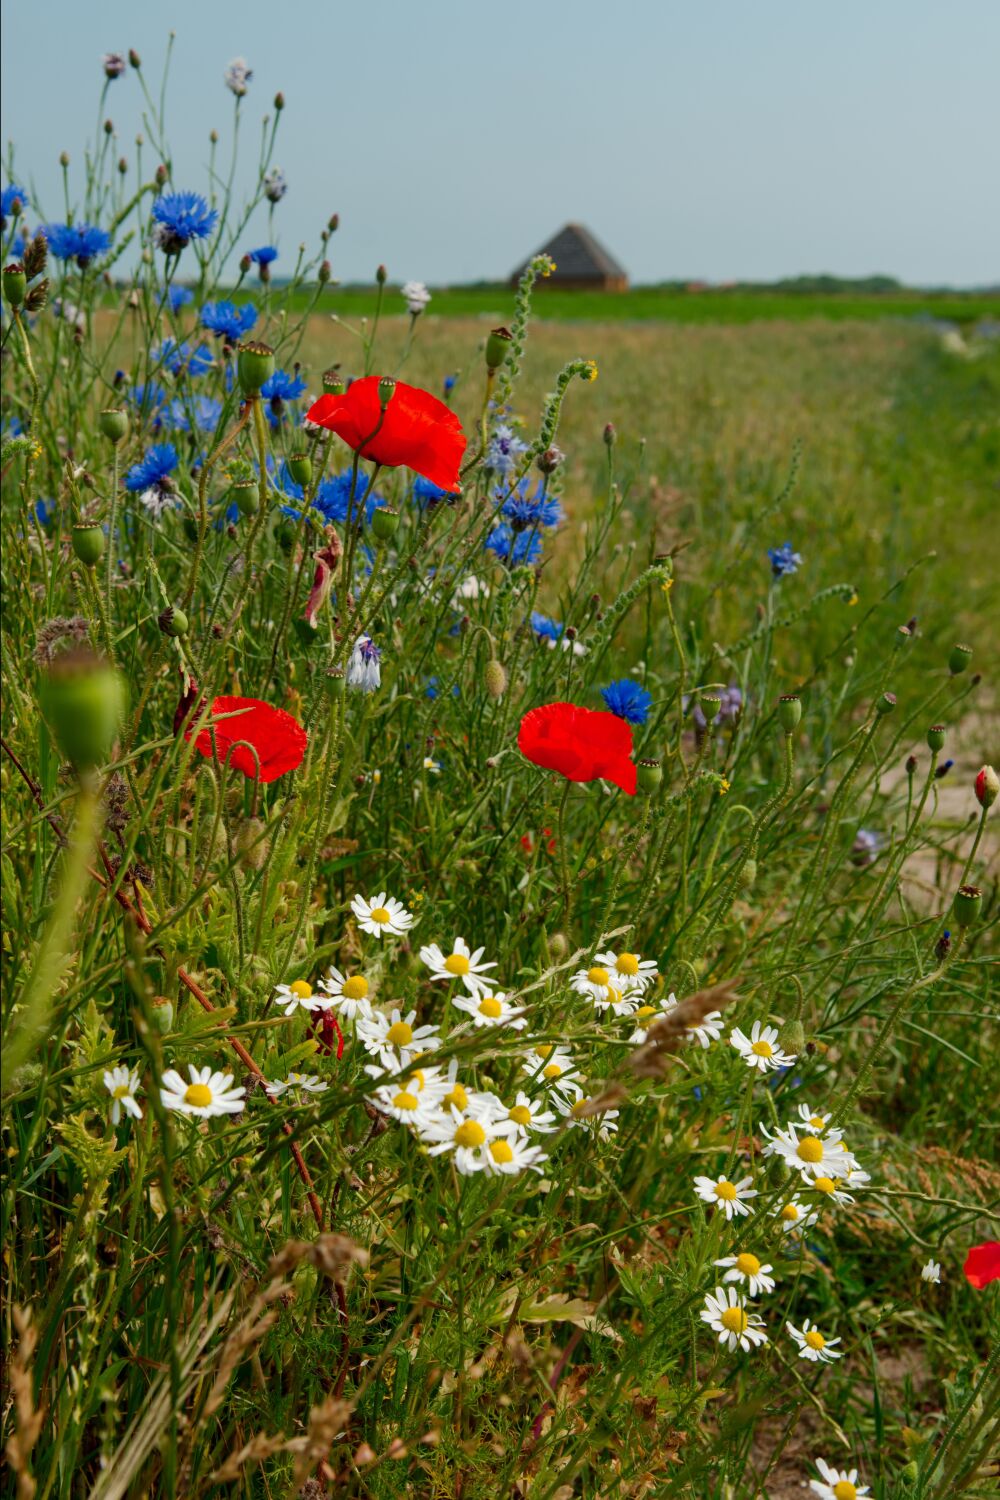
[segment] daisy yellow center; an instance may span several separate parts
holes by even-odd
[[[487,996],[482,999],[479,1006],[479,1013],[491,1019],[498,1019],[502,1014],[503,1010],[502,1003],[494,997]]]
[[[553,1049],[553,1044],[540,1044],[535,1050],[537,1056],[544,1058],[549,1056]]]
[[[562,1072],[562,1068],[556,1063],[547,1064],[543,1071],[543,1077],[551,1080],[559,1077]]]
[[[457,1128],[454,1138],[456,1145],[460,1147],[473,1148],[481,1146],[486,1140],[485,1130],[479,1122],[472,1120],[463,1123]]]
[[[355,975],[348,978],[343,985],[342,992],[345,997],[352,1000],[364,999],[369,991],[369,983],[362,975]]]
[[[823,1159],[823,1146],[817,1138],[812,1136],[806,1136],[799,1143],[797,1147],[797,1155],[802,1161],[815,1164]]]
[[[761,1262],[753,1254],[744,1252],[738,1255],[735,1262],[735,1268],[743,1274],[749,1276],[754,1276],[761,1270]]]
[[[781,1212],[782,1219],[791,1222],[797,1221],[799,1214],[798,1210],[795,1204],[789,1203],[784,1206]]]
[[[635,976],[639,971],[639,960],[637,956],[628,952],[623,952],[617,957],[616,967],[619,974],[630,976]]]
[[[418,1100],[416,1096],[407,1090],[403,1090],[393,1097],[393,1105],[398,1109],[406,1111],[415,1111],[418,1107]]]
[[[310,984],[306,981],[300,979],[292,982],[289,986],[290,992],[298,998],[303,1000],[311,998],[313,992]]]
[[[452,1090],[442,1101],[445,1106],[452,1106],[460,1110],[464,1110],[468,1104],[468,1098],[466,1088],[460,1083],[456,1082]]]
[[[855,1485],[847,1480],[840,1480],[833,1487],[833,1494],[836,1500],[857,1500],[857,1490]]]
[[[521,1126],[526,1126],[530,1124],[531,1120],[531,1113],[528,1107],[519,1105],[515,1105],[508,1110],[508,1118]]]
[[[498,1163],[508,1163],[512,1161],[514,1156],[513,1150],[509,1143],[505,1140],[498,1140],[491,1143],[489,1148],[492,1158]]]
[[[398,1021],[389,1026],[385,1039],[393,1045],[400,1047],[409,1046],[413,1039],[413,1029],[406,1021]]]
[[[735,1201],[737,1198],[737,1191],[735,1187],[731,1182],[724,1180],[715,1185],[714,1191],[717,1198],[724,1201]]]
[[[184,1101],[188,1104],[195,1107],[206,1107],[212,1103],[212,1091],[206,1084],[192,1084],[185,1090]]]
[[[739,1334],[743,1333],[748,1325],[748,1315],[738,1307],[729,1307],[721,1313],[720,1322],[728,1331]]]
[[[470,963],[468,958],[461,954],[454,953],[445,959],[443,966],[450,974],[461,977],[467,975],[470,971]]]
[[[127,1084],[123,1084],[118,1086],[114,1089],[112,1097],[116,1100],[120,1100],[131,1095],[131,1087]]]
[[[810,1330],[805,1336],[805,1342],[808,1347],[814,1350],[820,1350],[824,1348],[826,1342],[824,1336],[816,1330]]]
[[[375,907],[370,912],[371,919],[381,925],[385,925],[391,921],[391,912],[384,907]]]
[[[822,1176],[816,1178],[813,1184],[814,1188],[825,1194],[832,1194],[836,1188],[836,1181],[828,1177]]]
[[[589,969],[587,973],[587,978],[590,983],[603,986],[608,984],[609,976],[609,971],[601,966],[596,966]]]
[[[752,1043],[751,1050],[755,1055],[765,1058],[767,1058],[773,1055],[773,1049],[770,1043],[763,1039],[761,1039]]]
[[[640,1007],[639,1007],[636,1013],[637,1018],[643,1019],[647,1018],[655,1013],[655,1007],[650,1005],[645,1005]]]

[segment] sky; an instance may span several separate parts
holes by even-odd
[[[980,285],[1000,282],[1000,0],[547,0],[371,0],[358,4],[266,0],[90,0],[3,0],[0,127],[6,169],[13,142],[16,181],[38,193],[39,218],[62,217],[61,150],[71,153],[70,193],[81,190],[83,145],[96,129],[103,51],[137,49],[150,84],[158,87],[169,30],[176,32],[167,99],[167,130],[176,186],[206,190],[209,130],[231,143],[234,102],[221,80],[227,62],[243,54],[254,73],[242,106],[240,191],[252,184],[260,124],[279,88],[286,96],[274,159],[288,174],[289,192],[274,214],[282,267],[290,269],[300,241],[314,247],[326,218],[337,211],[341,225],[329,248],[336,278],[366,281],[382,261],[394,280],[419,279],[434,284],[504,278],[569,219],[586,223],[639,283],[681,278],[766,280],[800,273],[891,274],[912,285]],[[137,79],[128,73],[109,88],[105,111],[117,130],[116,154],[130,152],[144,107]],[[264,236],[264,216],[247,233],[250,248]]]

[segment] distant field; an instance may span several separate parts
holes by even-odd
[[[742,324],[763,320],[799,320],[817,318],[836,320],[930,317],[966,325],[985,319],[1000,320],[1000,297],[908,291],[875,295],[791,293],[740,289],[693,292],[674,288],[642,287],[623,293],[568,291],[541,286],[536,293],[536,307],[540,317],[563,320],[636,321],[660,320],[673,322]],[[435,289],[428,315],[483,318],[501,321],[509,317],[514,297],[509,286],[495,285]],[[345,286],[326,291],[320,305],[350,317],[370,316],[375,312],[376,296],[370,287]],[[398,288],[386,288],[385,309],[395,314],[401,305]],[[305,292],[296,302],[303,309],[311,299]]]

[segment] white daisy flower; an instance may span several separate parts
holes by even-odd
[[[612,983],[618,988],[633,989],[643,992],[655,981],[658,971],[655,961],[642,959],[640,955],[625,951],[618,953],[608,951],[595,955],[594,964],[608,969],[611,975]]]
[[[300,1007],[308,1012],[330,1009],[333,1004],[331,997],[316,993],[308,981],[297,979],[288,984],[280,984],[276,986],[277,1003],[284,1009],[286,1016],[291,1016]]]
[[[770,1211],[770,1215],[780,1219],[783,1233],[790,1234],[799,1234],[816,1223],[818,1218],[817,1209],[803,1205],[798,1196],[796,1195],[784,1204]]]
[[[185,1082],[176,1070],[170,1069],[164,1073],[161,1083],[161,1101],[165,1108],[201,1118],[207,1118],[224,1114],[239,1113],[244,1107],[245,1087],[233,1087],[233,1075],[212,1070],[208,1065],[200,1069],[188,1064],[189,1082]]]
[[[735,1183],[731,1182],[726,1176],[722,1175],[715,1179],[704,1176],[695,1176],[694,1183],[697,1194],[704,1202],[709,1203],[725,1213],[727,1220],[731,1220],[734,1216],[749,1215],[754,1211],[748,1200],[758,1195],[756,1190],[751,1187],[752,1177],[747,1176]]]
[[[266,1082],[263,1089],[270,1097],[277,1098],[287,1093],[298,1095],[318,1094],[327,1090],[330,1084],[317,1075],[304,1075],[292,1070],[284,1080]]]
[[[523,1065],[523,1070],[530,1079],[548,1084],[555,1091],[568,1090],[577,1094],[582,1092],[579,1081],[581,1076],[569,1049],[548,1044],[539,1044],[530,1052]]]
[[[548,1133],[557,1127],[556,1115],[545,1109],[545,1101],[532,1098],[523,1091],[517,1091],[515,1103],[506,1110],[507,1117],[516,1126],[518,1135],[527,1137],[533,1130]]]
[[[795,1168],[807,1179],[836,1175],[844,1176],[856,1163],[854,1157],[844,1146],[841,1132],[835,1129],[827,1131],[821,1136],[808,1133],[799,1136],[799,1127],[793,1123],[783,1130],[778,1126],[773,1132],[764,1124],[759,1128],[767,1143],[763,1149],[764,1156],[779,1156],[791,1167]]]
[[[776,1027],[763,1025],[759,1020],[753,1023],[750,1037],[746,1036],[740,1028],[735,1028],[729,1038],[731,1044],[740,1052],[748,1066],[764,1073],[791,1065],[795,1060],[795,1056],[783,1053],[778,1045],[780,1035]]]
[[[345,1020],[355,1022],[360,1018],[369,1019],[373,1013],[369,999],[370,986],[366,977],[361,974],[345,975],[335,967],[331,967],[324,979],[320,981],[320,988],[329,998],[330,1005]]]
[[[638,1007],[634,1014],[637,1025],[628,1038],[629,1044],[642,1045],[647,1039],[649,1030],[655,1021],[669,1014],[677,1005],[676,995],[672,991],[668,996],[662,997],[657,1005],[644,1004]]]
[[[763,1293],[768,1294],[774,1290],[775,1280],[770,1274],[774,1268],[769,1264],[763,1264],[754,1254],[747,1252],[741,1253],[713,1261],[715,1266],[726,1269],[726,1273],[722,1279],[724,1283],[746,1283],[750,1297],[756,1298]]]
[[[502,992],[486,993],[479,995],[458,996],[454,1001],[455,1008],[463,1011],[471,1016],[476,1026],[497,1027],[507,1027],[513,1030],[521,1030],[526,1026],[525,1007],[513,1007]]]
[[[506,1122],[500,1123],[488,1117],[475,1118],[452,1107],[449,1114],[430,1121],[419,1129],[420,1138],[429,1145],[429,1154],[433,1156],[451,1152],[458,1171],[464,1175],[471,1175],[487,1168],[480,1148],[498,1137],[514,1134],[513,1126]]]
[[[691,1025],[686,1028],[692,1039],[697,1041],[702,1048],[708,1049],[712,1041],[718,1041],[722,1034],[722,1011],[714,1011],[706,1014],[698,1023]]]
[[[449,981],[459,978],[470,995],[489,993],[492,981],[484,972],[497,966],[495,961],[481,962],[485,948],[481,947],[473,952],[461,937],[456,937],[450,953],[446,955],[437,944],[430,944],[420,948],[420,959],[432,970],[431,979]]]
[[[412,317],[418,316],[425,308],[431,299],[431,294],[424,283],[417,281],[409,281],[401,287],[401,294],[407,302],[407,308]]]
[[[516,1175],[527,1169],[539,1172],[543,1170],[540,1164],[545,1158],[544,1152],[538,1147],[530,1144],[519,1133],[490,1140],[482,1149],[483,1169],[487,1175]]]
[[[369,1053],[378,1057],[384,1070],[398,1073],[409,1067],[423,1053],[436,1049],[441,1044],[437,1028],[430,1025],[415,1027],[416,1009],[412,1010],[403,1018],[398,1008],[394,1008],[389,1017],[380,1012],[374,1012],[368,1016],[359,1016],[356,1023],[357,1036]]]
[[[704,1308],[699,1317],[719,1335],[719,1341],[731,1352],[739,1348],[746,1352],[752,1348],[767,1343],[767,1337],[762,1320],[758,1314],[746,1311],[745,1304],[741,1296],[734,1287],[720,1287],[706,1295]]]
[[[941,1267],[940,1263],[931,1258],[921,1267],[921,1278],[926,1282],[935,1284],[939,1284],[941,1279]]]
[[[351,902],[351,909],[362,931],[379,938],[384,935],[401,936],[413,925],[415,918],[397,899],[389,897],[384,890],[369,900],[359,894],[354,896]],[[379,773],[372,772],[373,780]]]
[[[800,1358],[813,1362],[832,1362],[841,1357],[842,1351],[835,1351],[833,1347],[841,1342],[839,1338],[827,1339],[809,1319],[805,1319],[800,1330],[790,1323],[786,1323],[787,1330],[798,1345]]]
[[[125,1064],[119,1064],[103,1074],[103,1082],[111,1096],[112,1101],[110,1113],[112,1124],[116,1126],[120,1123],[123,1111],[134,1119],[142,1119],[142,1111],[135,1098],[140,1086],[140,1074],[138,1068],[130,1069]]]
[[[870,1486],[857,1484],[859,1475],[857,1469],[840,1471],[827,1464],[821,1457],[815,1461],[817,1468],[823,1477],[823,1481],[812,1480],[808,1483],[813,1492],[823,1500],[861,1500],[870,1493]]]

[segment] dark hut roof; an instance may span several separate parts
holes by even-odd
[[[601,277],[622,278],[627,275],[624,269],[584,225],[569,222],[536,253],[550,255],[557,265],[554,279],[569,278],[596,278]],[[515,278],[521,274],[528,262],[524,262],[514,273]]]

